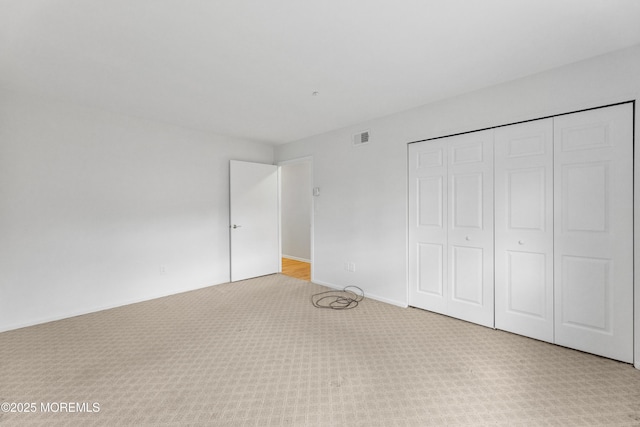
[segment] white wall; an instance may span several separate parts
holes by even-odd
[[[168,125],[56,102],[28,95],[5,91],[0,96],[0,329],[1,331],[229,281],[228,196],[228,160],[234,159],[273,163],[272,146],[191,131]]]
[[[304,160],[281,165],[281,232],[282,256],[309,262],[311,258],[311,241],[310,237],[312,196],[311,175],[311,160]]]
[[[355,285],[362,287],[369,296],[400,305],[407,305],[407,143],[414,141],[479,129],[619,102],[639,99],[640,94],[640,45],[635,47],[414,109],[275,148],[277,161],[313,155],[314,163],[313,186],[322,187],[322,195],[315,200],[316,208],[314,219],[314,281],[336,287]],[[352,134],[363,129],[370,129],[371,143],[357,148],[350,147]],[[636,362],[640,353],[640,316],[636,316]],[[346,261],[356,262],[356,272],[347,272],[343,266]],[[640,312],[640,286],[636,285],[636,313]],[[640,122],[636,108],[636,141]]]

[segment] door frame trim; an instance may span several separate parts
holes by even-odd
[[[314,268],[315,264],[314,259],[315,255],[314,254],[314,239],[315,231],[314,220],[316,204],[314,198],[318,196],[312,196],[310,210],[310,281],[314,281],[315,277]],[[279,177],[281,177],[281,168],[284,166],[299,163],[308,162],[310,170],[309,170],[311,181],[311,187],[308,191],[312,191],[315,186],[313,156],[305,156],[277,162]],[[282,201],[281,192],[282,180],[279,178],[279,185],[280,227],[279,240],[280,262],[280,273],[282,270],[282,226],[281,222],[282,212]]]

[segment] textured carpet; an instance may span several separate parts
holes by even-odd
[[[278,274],[231,284],[220,285],[178,295],[0,334],[0,402],[13,403],[14,412],[0,412],[0,426],[104,425],[303,426],[426,426],[459,425],[640,426],[640,372],[625,364],[415,309],[404,309],[365,298],[356,309],[341,311],[316,309],[310,304],[310,296],[327,288]]]

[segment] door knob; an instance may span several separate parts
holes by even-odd
[[[230,227],[234,229],[242,227],[239,225],[234,224]]]
[[[524,241],[520,240],[518,242],[519,245],[524,245]]]
[[[470,236],[466,236],[465,239],[466,241],[470,241],[471,240]]]

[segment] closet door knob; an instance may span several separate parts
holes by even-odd
[[[524,241],[520,240],[518,242],[519,245],[524,245]]]
[[[466,236],[465,239],[466,241],[470,241],[471,240],[470,236]]]

